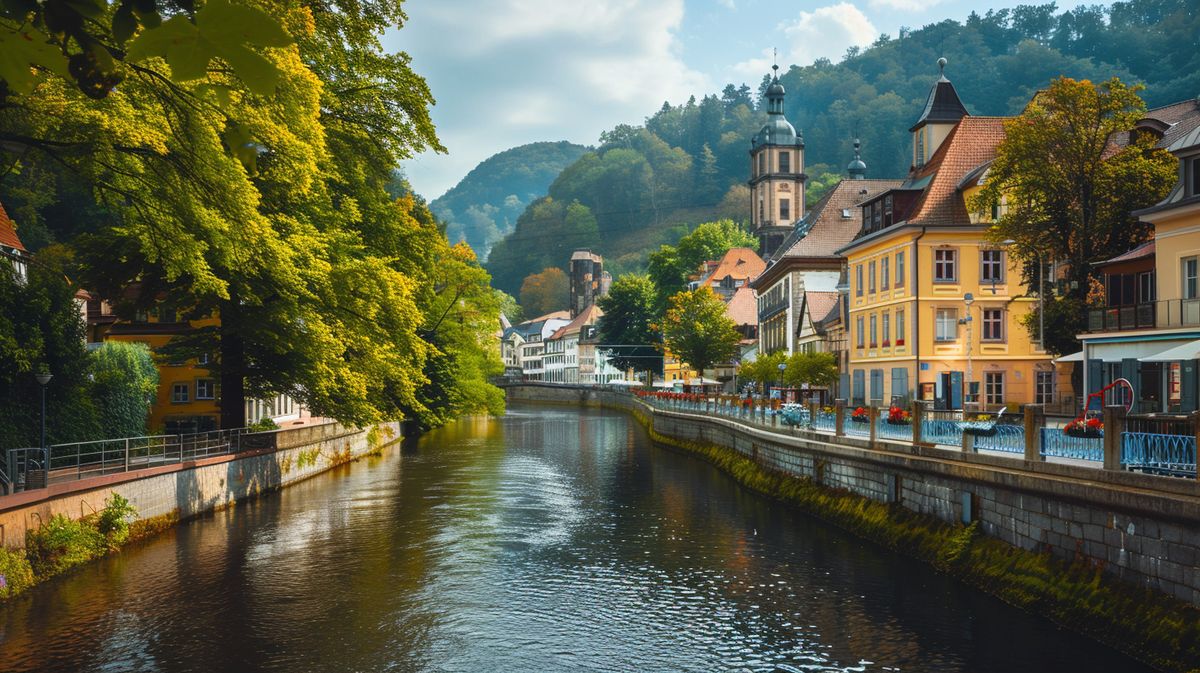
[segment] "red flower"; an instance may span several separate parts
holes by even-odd
[[[1103,423],[1100,418],[1089,418],[1086,424],[1089,429],[1103,429]]]

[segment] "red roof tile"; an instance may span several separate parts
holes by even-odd
[[[3,246],[26,252],[26,250],[16,232],[16,227],[5,211],[2,204],[0,204],[0,246]]]
[[[844,179],[831,188],[813,207],[772,258],[772,263],[783,257],[811,258],[816,257],[837,257],[836,251],[850,242],[862,226],[862,215],[858,205],[867,199],[899,186],[902,181],[877,179],[851,180]],[[849,211],[849,217],[842,217],[844,211]]]
[[[933,226],[960,225],[971,222],[958,186],[964,176],[995,157],[997,147],[1005,136],[1004,124],[1008,118],[994,117],[967,117],[963,118],[951,131],[927,164],[912,174],[910,180],[914,181],[929,176],[933,176],[907,218],[908,223]]]
[[[757,303],[754,292],[748,285],[737,289],[726,305],[726,315],[732,319],[737,325],[758,325]]]
[[[753,249],[744,247],[730,249],[721,259],[714,270],[707,276],[703,283],[704,286],[710,286],[721,281],[727,277],[738,279],[751,280],[757,277],[765,269],[766,264]]]
[[[837,306],[839,293],[835,291],[806,291],[805,294],[806,309],[810,320],[815,323],[823,320]]]
[[[559,339],[573,332],[578,333],[584,325],[594,324],[599,318],[603,316],[603,312],[597,305],[593,304],[585,308],[577,317],[567,324],[560,328],[548,338],[551,340]]]

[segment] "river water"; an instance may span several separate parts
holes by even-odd
[[[491,673],[526,671],[897,671],[966,673],[1060,671],[1131,673],[1149,670],[1110,649],[998,602],[933,571],[745,491],[705,462],[653,445],[633,419],[619,412],[516,406],[502,419],[466,419],[398,449],[200,520],[39,587],[0,609],[0,671],[193,671],[202,672],[409,671]]]

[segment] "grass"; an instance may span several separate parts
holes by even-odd
[[[1086,562],[1066,563],[1047,554],[1024,550],[979,533],[977,521],[968,526],[956,525],[894,505],[874,501],[845,490],[824,487],[809,480],[770,470],[731,449],[717,445],[682,441],[657,432],[645,411],[633,412],[656,442],[698,455],[733,477],[742,486],[795,507],[896,552],[928,562],[939,569],[1022,609],[1046,616],[1061,625],[1086,634],[1164,671],[1200,673],[1200,609],[1157,592],[1129,585],[1104,574],[1098,566]]]

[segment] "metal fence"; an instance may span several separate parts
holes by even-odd
[[[189,434],[160,435],[57,444],[46,449],[36,448],[9,449],[5,452],[0,470],[0,492],[7,494],[44,487],[51,484],[178,463],[259,448],[273,448],[275,431],[252,433],[243,428]]]
[[[1197,466],[1196,439],[1195,434],[1188,435],[1139,432],[1122,432],[1121,443],[1121,464],[1129,469],[1146,472],[1174,476],[1191,476],[1196,474]]]

